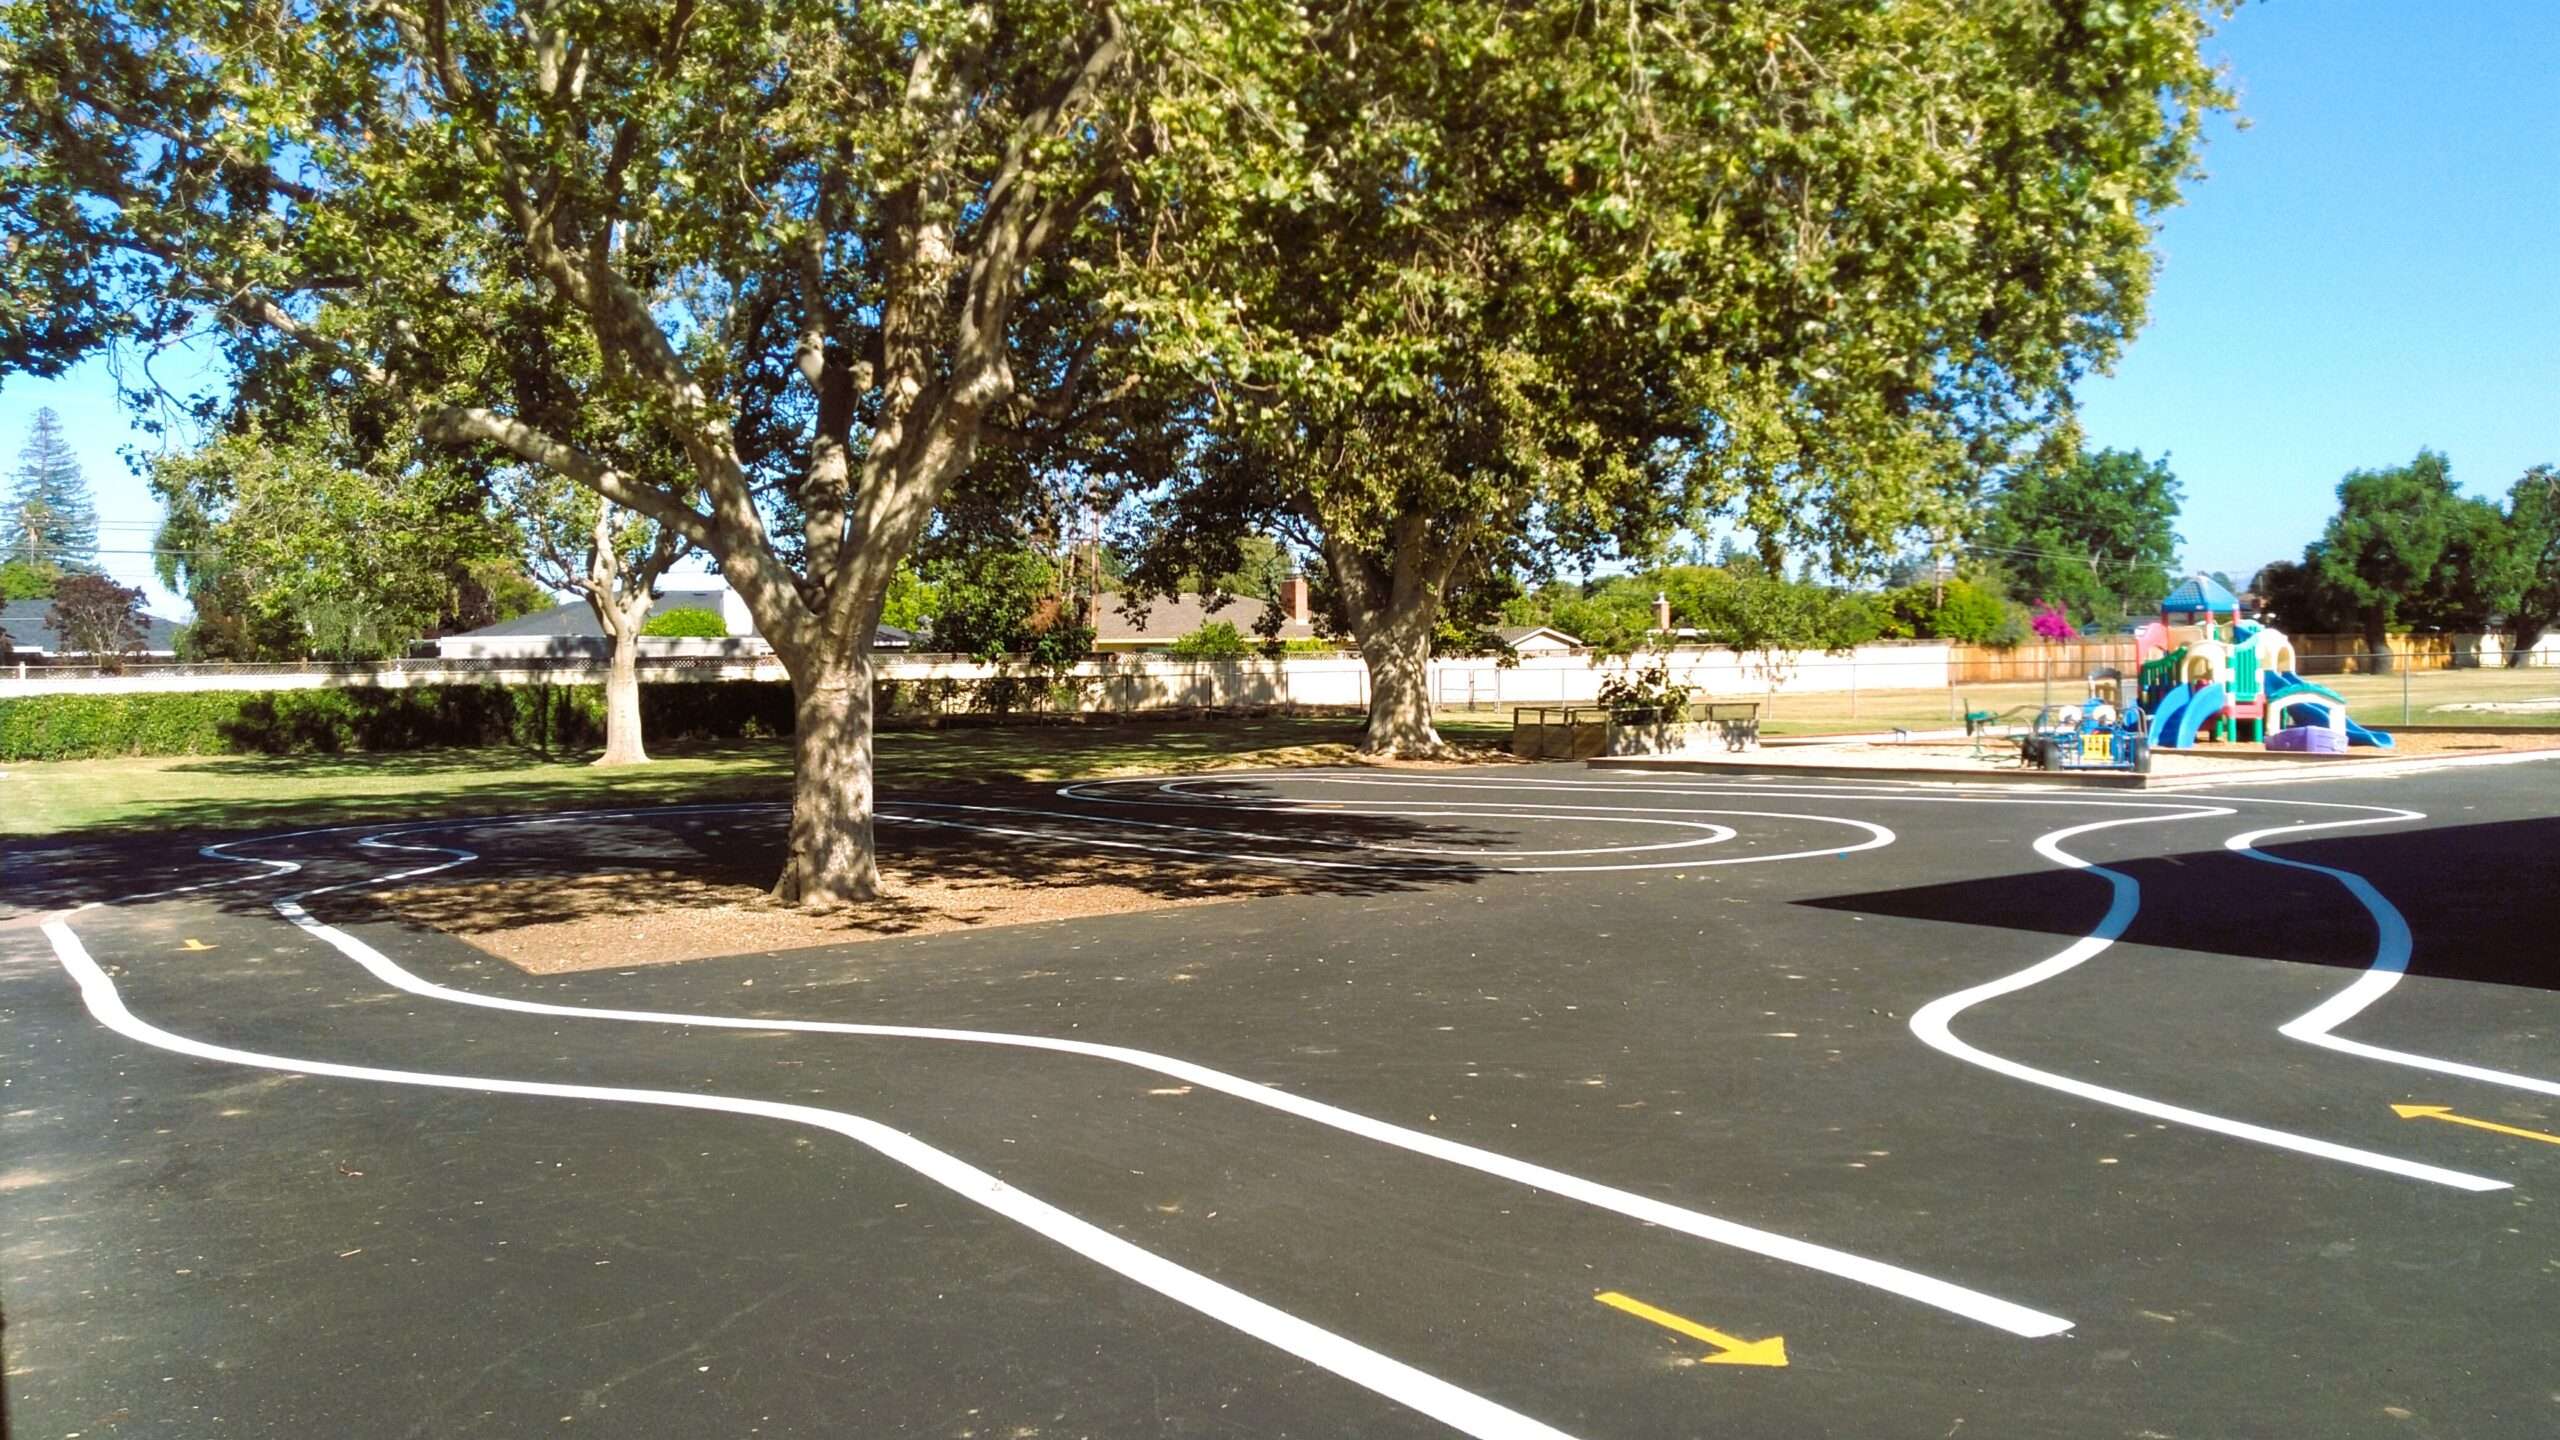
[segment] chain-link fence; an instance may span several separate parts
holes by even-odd
[[[609,659],[597,654],[517,657],[412,657],[372,661],[188,662],[152,657],[132,657],[101,664],[17,661],[0,666],[0,678],[33,681],[159,676],[225,679],[291,678],[317,676],[357,683],[389,677],[470,677],[528,672],[564,677],[602,677],[609,669]],[[769,655],[678,655],[639,657],[638,665],[644,674],[676,674],[773,663]]]
[[[1999,651],[1957,647],[1903,654],[1886,645],[1846,655],[1725,656],[1726,664],[1682,666],[1673,658],[1668,679],[1689,685],[1694,699],[1755,699],[1773,733],[1851,733],[1962,727],[1968,715],[2030,715],[2044,706],[2078,702],[2098,682],[2133,700],[2143,700],[2142,661],[2130,644]],[[2526,653],[2517,664],[2465,662],[2464,657],[2360,651],[2299,655],[2287,676],[2311,690],[2330,692],[2355,720],[2369,725],[2560,726],[2560,656]],[[1511,705],[1588,703],[1570,669],[1494,675],[1448,669],[1437,675],[1435,697],[1450,712],[1491,716]],[[2273,674],[2253,677],[2242,690],[2260,701],[2286,689]],[[1659,663],[1641,654],[1628,664]]]
[[[2084,697],[2093,677],[2117,677],[2128,696],[2139,689],[2143,661],[2130,639],[2000,649],[1930,642],[1874,645],[1844,654],[1754,652],[1695,646],[1619,658],[1566,653],[1511,657],[1449,657],[1432,662],[1431,699],[1446,712],[1495,716],[1521,705],[1591,705],[1607,676],[1658,664],[1696,700],[1751,700],[1778,734],[1960,727],[1968,714],[2023,712]],[[1068,697],[1058,707],[1100,711],[1246,706],[1326,709],[1364,707],[1370,699],[1367,671],[1355,655],[1316,655],[1193,662],[1155,655],[1097,656],[1060,675],[948,656],[886,654],[875,657],[883,686],[982,685],[993,679],[1043,678]],[[2527,653],[2519,664],[2420,637],[2388,651],[2315,648],[2303,637],[2289,673],[2334,695],[2366,724],[2560,725],[2560,654]],[[0,695],[145,689],[275,689],[453,684],[597,684],[608,669],[600,654],[531,657],[416,658],[367,663],[194,664],[133,660],[111,667],[35,664],[0,668]],[[643,656],[639,666],[645,682],[784,679],[769,654]]]

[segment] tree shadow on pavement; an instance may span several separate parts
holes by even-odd
[[[380,829],[401,829],[403,846],[453,845],[478,857],[450,871],[336,893],[320,906],[339,919],[382,921],[463,939],[522,968],[544,972],[811,946],[1267,896],[1379,894],[1474,881],[1494,872],[1458,857],[1396,854],[1363,847],[1501,848],[1517,838],[1483,821],[1240,809],[1219,805],[1086,804],[1058,797],[1054,785],[981,785],[883,797],[878,837],[885,892],[878,901],[823,916],[775,904],[765,894],[782,865],[787,831],[787,791],[706,812],[640,805],[631,814],[520,825],[411,817],[349,827],[344,833],[244,845],[245,854],[300,860],[309,868],[292,879],[199,892],[200,902],[264,919],[276,890],[433,865],[441,856],[359,849],[354,842]],[[53,846],[35,863],[14,864],[6,895],[29,910],[106,897],[101,877],[132,876],[122,890],[226,875],[175,836],[156,845],[90,841]],[[499,808],[489,821],[539,807]]]
[[[2560,990],[2560,959],[2553,958],[2554,894],[2560,894],[2560,819],[2534,819],[2328,837],[2261,846],[2269,854],[2343,870],[2368,880],[2405,916],[2414,940],[2409,972],[2421,976]],[[2140,908],[2123,941],[2168,949],[2363,969],[2374,961],[2379,933],[2366,908],[2335,877],[2259,861],[2219,848],[2102,863],[2140,885]],[[2055,867],[1970,880],[1799,901],[1812,908],[2077,937],[2098,926],[2114,895],[2104,877]]]

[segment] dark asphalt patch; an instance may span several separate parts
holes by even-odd
[[[442,939],[369,924],[357,932],[430,981],[557,1003],[961,1027],[1087,1038],[1178,1056],[1405,1125],[1972,1285],[2077,1321],[2069,1336],[2028,1342],[1870,1290],[1508,1184],[1103,1062],[929,1042],[654,1027],[472,1011],[389,990],[264,908],[278,890],[378,871],[382,858],[319,842],[294,880],[82,916],[80,929],[142,1017],[199,1038],[355,1063],[797,1100],[855,1110],[925,1139],[1133,1242],[1576,1435],[2544,1435],[2560,1412],[2546,1369],[2553,1224],[2532,1205],[2560,1150],[2391,1115],[2409,1097],[2551,1130],[2545,1098],[2381,1066],[2287,1042],[2272,1030],[2343,983],[2371,927],[2344,893],[2217,849],[2267,812],[2110,831],[2074,848],[2143,878],[2147,906],[2124,943],[2071,974],[1972,1011],[1958,1028],[1974,1044],[2106,1083],[2516,1181],[2516,1191],[2469,1196],[2236,1143],[2022,1086],[1921,1047],[1905,1022],[1927,1000],[2042,960],[2104,911],[2103,883],[2044,867],[2025,842],[2100,809],[1916,803],[1848,793],[1767,799],[1668,784],[1525,799],[1844,814],[1892,826],[1900,843],[1859,855],[1707,870],[1451,877],[1089,921],[573,978],[520,977]],[[732,1117],[405,1091],[240,1072],[147,1050],[97,1028],[33,933],[10,929],[5,973],[12,1181],[0,1189],[11,1421],[25,1434],[509,1434],[602,1426],[607,1433],[1425,1435],[1447,1431],[1099,1269],[831,1136]],[[2520,907],[2551,888],[2553,862],[2499,843],[2541,824],[2535,794],[2481,773],[2268,793],[2429,810],[2425,825],[2283,848],[2367,874],[2410,916],[2420,953],[2530,975]],[[2352,1030],[2403,1047],[2552,1075],[2560,1004],[2542,987],[2439,977],[2426,964]],[[1788,1338],[1787,1370],[1694,1366],[1704,1347],[1591,1301],[1617,1290],[1729,1334]],[[1635,827],[1425,820],[1403,835],[1612,845]],[[472,845],[532,883],[580,860],[536,832]],[[2448,853],[2520,898],[2466,907],[2427,875],[2437,829]],[[1459,793],[1417,785],[1363,793],[1428,809]],[[1776,821],[1732,846],[1796,845]]]

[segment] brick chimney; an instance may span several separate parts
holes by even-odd
[[[1665,593],[1658,591],[1653,604],[1654,629],[1659,632],[1667,633],[1672,630],[1672,610]]]
[[[1302,573],[1292,572],[1281,581],[1279,594],[1280,602],[1287,623],[1293,625],[1311,624],[1310,589],[1308,581]]]

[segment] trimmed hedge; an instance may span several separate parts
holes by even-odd
[[[0,761],[35,761],[145,755],[329,753],[488,746],[570,750],[594,748],[603,740],[602,690],[593,686],[456,686],[399,689],[353,688],[248,692],[222,691],[55,695],[0,699]],[[744,681],[643,686],[643,723],[651,742],[759,738],[789,734],[794,716],[788,684]]]
[[[721,638],[728,636],[726,621],[719,611],[693,606],[670,608],[650,617],[643,626],[642,635],[655,637]]]

